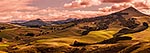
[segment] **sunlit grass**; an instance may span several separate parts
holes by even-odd
[[[0,51],[0,53],[7,53],[9,52]]]
[[[5,46],[5,47],[10,45],[6,44],[0,43],[0,47]]]
[[[108,30],[92,31],[87,35],[80,35],[73,30],[71,29],[67,30],[66,30],[51,34],[50,32],[50,34],[34,37],[31,38],[41,38],[41,39],[31,42],[33,44],[46,44],[50,45],[63,46],[68,46],[73,43],[74,43],[74,41],[84,42],[89,43],[101,42],[101,41],[114,37],[112,36],[120,30],[118,29]],[[41,33],[40,31],[44,29],[35,28],[31,28],[23,27],[25,28],[22,28],[18,29],[20,28],[7,29],[0,32],[0,37],[6,38],[7,39],[11,39],[15,36],[21,36],[18,34],[25,34],[29,32],[31,32],[37,34]],[[131,40],[146,40],[150,41],[150,35],[149,37],[150,28],[146,30],[141,32],[130,34],[126,34],[121,36],[129,36],[134,38]],[[13,44],[13,43],[9,44],[0,44],[0,48],[3,49],[4,49],[10,45]],[[18,45],[15,47],[19,48],[26,47],[26,45]]]
[[[150,41],[150,34],[149,36],[150,32],[150,28],[149,28],[144,31],[137,33],[132,34],[134,35],[133,38],[134,36],[137,40],[141,40]]]
[[[106,30],[102,30],[100,31],[93,31],[91,32],[87,35],[82,36],[78,36],[64,37],[56,38],[46,39],[35,41],[39,43],[44,43],[42,42],[46,43],[47,41],[47,43],[54,42],[65,43],[69,44],[74,42],[76,39],[76,41],[85,42],[93,43],[94,42],[98,42],[102,41],[106,39],[112,38],[112,35],[116,33],[118,31],[110,31]],[[64,35],[63,33],[62,35]]]
[[[1,50],[7,49],[6,48],[10,45],[1,43],[0,44],[0,53],[3,52]]]

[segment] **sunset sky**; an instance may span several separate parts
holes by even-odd
[[[16,20],[28,20],[40,18],[44,20],[60,20],[70,18],[85,18],[97,16],[103,15],[108,13],[120,10],[124,8],[130,7],[131,6],[135,7],[141,11],[147,14],[149,14],[150,10],[150,0],[137,0],[139,1],[135,0],[0,0],[0,21],[2,22],[6,22]]]

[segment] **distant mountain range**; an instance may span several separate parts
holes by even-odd
[[[14,24],[18,24],[28,22],[25,20],[15,20],[10,22],[10,23]]]
[[[16,24],[29,27],[39,27],[48,25],[48,24],[40,19],[35,19],[37,20],[24,21],[19,21],[11,22],[12,24]]]
[[[52,21],[51,21],[48,23],[55,24],[63,24],[75,21],[78,19],[75,18],[69,18],[65,20]]]

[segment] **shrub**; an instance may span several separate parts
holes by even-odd
[[[2,42],[2,38],[0,38],[0,42]]]
[[[20,40],[20,38],[21,37],[17,36],[16,35],[15,40]]]
[[[6,27],[0,27],[0,30],[2,30],[6,29]]]
[[[87,30],[85,31],[83,31],[81,35],[86,35],[91,31]]]
[[[34,36],[36,34],[32,33],[28,33],[24,36]]]

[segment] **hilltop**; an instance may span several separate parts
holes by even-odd
[[[129,7],[125,9],[115,13],[129,13],[128,17],[129,16],[137,16],[135,17],[142,16],[150,16],[146,14],[145,14],[133,7]]]

